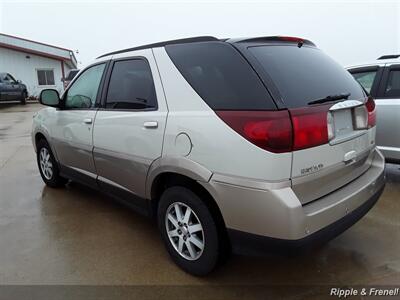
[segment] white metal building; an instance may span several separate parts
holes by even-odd
[[[9,73],[16,79],[22,81],[27,87],[29,96],[38,96],[41,90],[47,88],[52,88],[56,89],[60,92],[64,90],[63,82],[69,71],[77,67],[77,62],[73,52],[71,50],[38,42],[5,34],[0,33],[0,72]]]

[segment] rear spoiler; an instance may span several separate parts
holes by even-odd
[[[292,42],[297,43],[300,48],[303,44],[304,44],[312,46],[316,46],[314,43],[309,40],[297,37],[287,36],[271,36],[267,37],[263,37],[247,38],[235,40],[232,41],[235,43],[240,43],[244,42],[246,43],[253,42],[255,43],[260,42],[258,43],[267,42],[278,42],[282,41],[287,42]]]

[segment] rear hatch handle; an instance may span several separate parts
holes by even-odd
[[[350,151],[346,153],[345,154],[343,160],[345,164],[349,164],[356,161],[357,153],[355,150],[351,150],[353,151]]]

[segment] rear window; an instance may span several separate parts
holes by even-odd
[[[317,48],[305,46],[299,48],[297,45],[265,45],[249,47],[248,49],[255,57],[267,74],[262,76],[269,76],[277,87],[287,107],[292,108],[306,106],[308,102],[326,97],[330,95],[335,95],[343,93],[350,93],[349,99],[361,99],[365,97],[362,89],[353,77],[341,66]]]
[[[168,54],[177,68],[186,80],[206,103],[214,110],[274,110],[276,107],[268,92],[255,72],[239,52],[230,45],[222,42],[205,42],[201,43],[196,43],[169,45],[165,47]]]

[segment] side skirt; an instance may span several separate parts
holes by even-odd
[[[78,182],[95,190],[98,190],[109,196],[114,200],[131,209],[145,216],[150,217],[154,215],[150,200],[140,197],[125,189],[114,184],[109,183],[99,179],[96,175],[89,173],[86,174],[77,170],[73,168],[62,165],[60,165],[60,175],[73,181]]]

